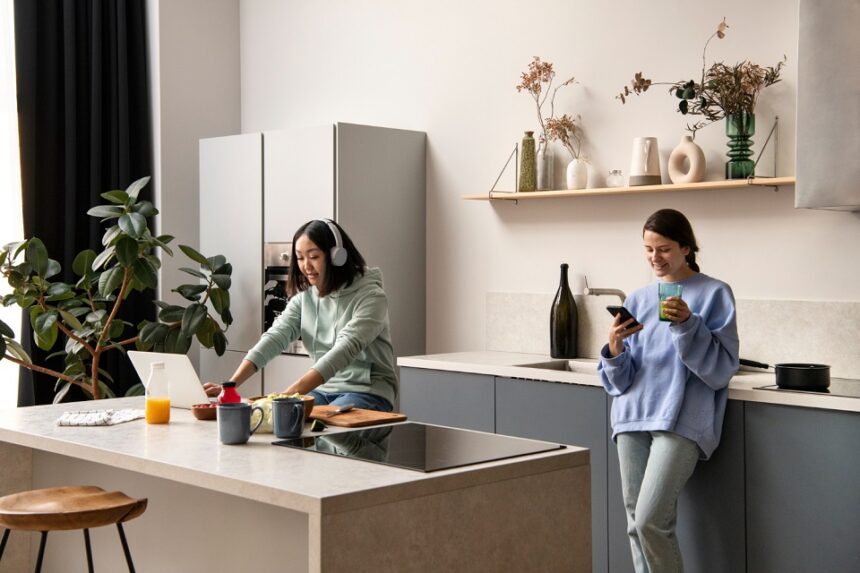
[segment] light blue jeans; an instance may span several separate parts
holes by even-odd
[[[634,566],[636,573],[674,573],[683,571],[682,559],[676,535],[677,503],[681,490],[692,474],[699,457],[699,449],[695,442],[671,432],[632,432],[619,434],[616,438],[619,458],[622,489]]]
[[[393,408],[392,404],[385,398],[373,394],[365,393],[329,393],[316,390],[312,390],[309,394],[314,396],[315,405],[333,405],[340,406],[351,404],[357,408],[374,410],[386,412],[391,412]]]

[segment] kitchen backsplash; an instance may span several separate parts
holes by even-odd
[[[860,302],[760,300],[741,300],[737,301],[740,353],[742,357],[770,364],[789,362],[811,362],[831,365],[831,376],[860,379]],[[486,296],[486,350],[543,354],[549,354],[549,311],[554,295],[545,294],[489,292]],[[596,359],[605,341],[612,318],[605,310],[606,305],[619,304],[618,297],[575,295],[579,318],[578,333],[579,355]]]

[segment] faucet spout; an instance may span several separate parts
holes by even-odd
[[[626,299],[626,295],[623,291],[619,289],[609,288],[592,288],[588,286],[587,277],[584,278],[585,284],[584,295],[595,295],[593,296],[608,295],[617,296],[621,301],[622,305]]]

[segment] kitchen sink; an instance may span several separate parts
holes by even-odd
[[[518,364],[519,367],[531,368],[587,374],[593,375],[597,375],[598,359],[575,359],[573,360],[554,360],[534,363]]]

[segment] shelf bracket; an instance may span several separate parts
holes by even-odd
[[[777,115],[774,120],[774,123],[762,147],[754,164],[753,173],[748,179],[748,183],[752,184],[752,180],[757,177],[762,179],[769,178],[773,178],[777,177],[778,153],[778,132],[779,116]],[[755,175],[755,168],[758,164],[772,136],[774,137],[773,170],[773,175],[769,176],[759,176]],[[779,190],[779,186],[775,185],[773,187],[774,193]]]
[[[495,188],[508,166],[512,158],[515,158],[515,181],[514,190],[518,189],[518,176],[516,167],[519,163],[518,154],[518,143],[515,143],[514,148],[496,179],[488,193],[488,200],[493,201],[492,192],[503,192],[501,191],[495,191]],[[516,206],[518,203],[518,199],[513,202]]]

